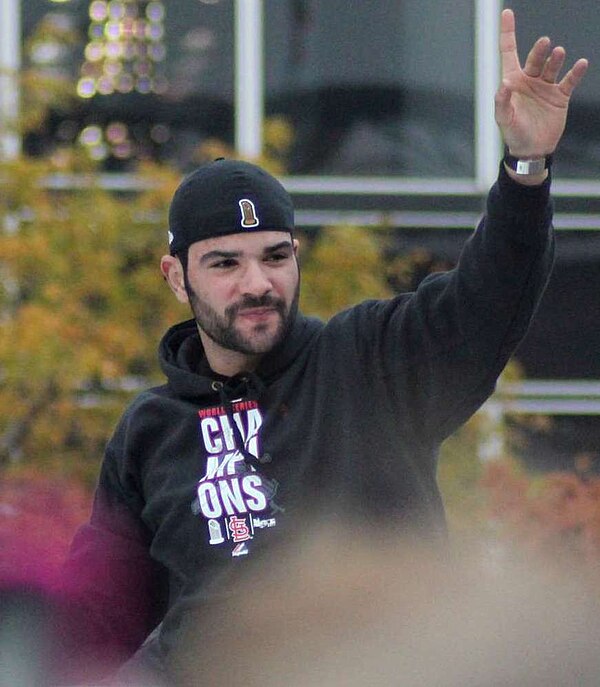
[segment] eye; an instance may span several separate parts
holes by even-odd
[[[273,262],[275,263],[283,261],[289,258],[289,254],[286,252],[275,252],[268,254],[265,258],[265,262]]]
[[[210,264],[210,269],[226,269],[234,267],[237,265],[237,261],[232,258],[224,258]]]

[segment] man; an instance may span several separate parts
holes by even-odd
[[[218,160],[195,171],[177,189],[170,208],[170,254],[162,258],[161,271],[179,301],[189,303],[195,319],[173,326],[160,343],[160,359],[168,384],[142,393],[125,413],[107,449],[90,522],[77,535],[67,567],[68,576],[77,582],[72,593],[89,626],[88,645],[112,643],[125,650],[116,657],[121,661],[158,625],[137,655],[119,672],[119,684],[169,680],[166,666],[192,608],[204,613],[198,633],[211,632],[210,610],[243,570],[275,545],[310,528],[315,512],[373,528],[393,522],[399,531],[434,537],[444,532],[443,508],[435,477],[439,444],[475,412],[494,389],[495,381],[527,329],[551,270],[552,250],[549,163],[565,127],[569,98],[586,71],[587,62],[581,59],[558,81],[566,53],[540,37],[521,68],[517,53],[512,11],[503,11],[501,32],[502,82],[496,97],[496,118],[508,150],[488,199],[486,217],[466,244],[456,270],[427,278],[416,292],[385,301],[366,301],[322,323],[298,313],[299,271],[292,202],[280,183],[259,168],[240,161]],[[215,660],[227,660],[227,646]]]

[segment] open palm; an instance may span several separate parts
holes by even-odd
[[[571,95],[585,74],[588,64],[587,59],[579,59],[560,81],[556,81],[565,61],[565,50],[560,46],[552,48],[548,37],[540,37],[530,50],[523,68],[520,63],[517,50],[514,13],[510,10],[503,10],[501,18],[500,51],[501,55],[502,81],[495,98],[495,116],[505,141],[513,155],[520,157],[540,157],[553,152],[563,134]]]

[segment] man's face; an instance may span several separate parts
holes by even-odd
[[[189,247],[185,287],[189,302],[200,331],[214,343],[217,348],[253,356],[267,353],[285,336],[297,312],[299,289],[299,273],[297,259],[297,241],[293,240],[288,232],[260,231],[244,234],[236,234],[199,241]]]

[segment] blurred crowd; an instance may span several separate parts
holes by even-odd
[[[273,687],[426,687],[596,687],[600,671],[597,641],[600,631],[600,599],[588,574],[567,561],[526,559],[506,547],[485,543],[465,549],[453,546],[433,548],[413,541],[399,540],[393,531],[369,531],[334,525],[314,530],[313,536],[292,541],[259,564],[254,565],[227,598],[201,606],[188,616],[182,642],[174,657],[172,687],[216,686]],[[53,684],[56,662],[60,662],[60,627],[52,600],[37,590],[5,586],[0,596],[0,685],[8,687],[35,687]]]

